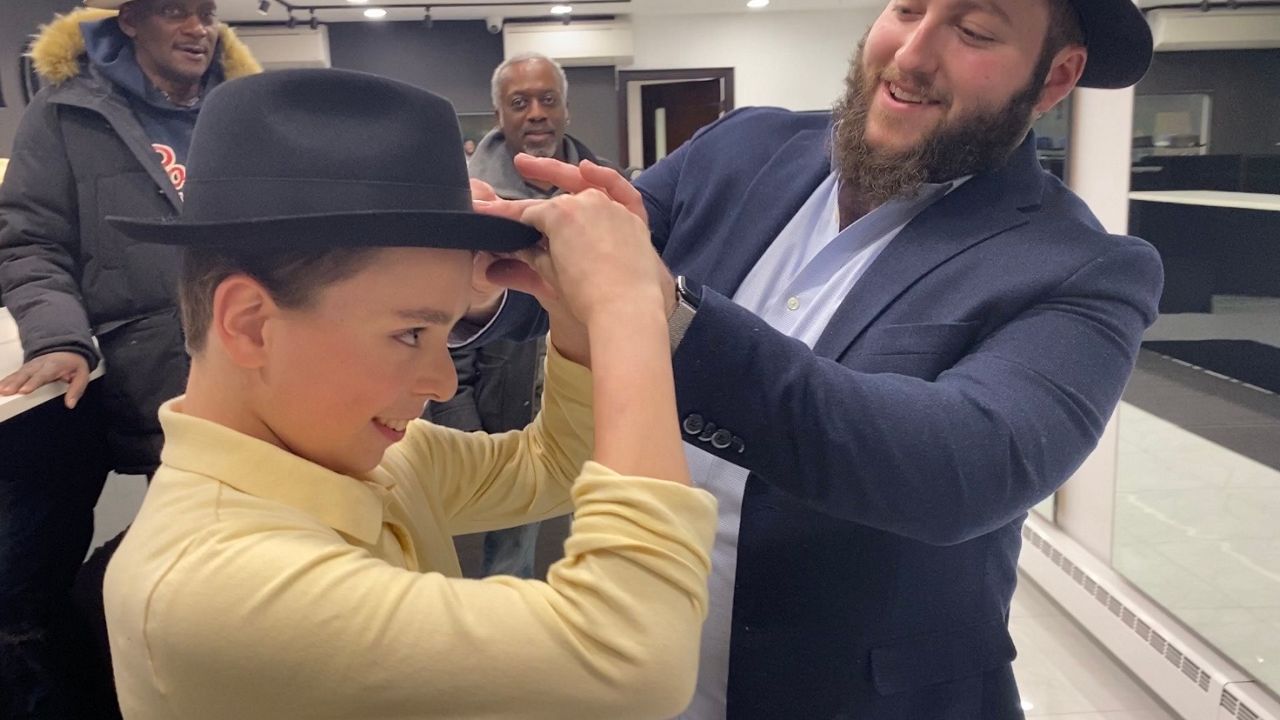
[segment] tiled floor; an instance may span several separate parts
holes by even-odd
[[[1113,556],[1117,570],[1261,682],[1280,691],[1280,520],[1280,398],[1144,353],[1120,410],[1118,483]]]
[[[1057,720],[1177,720],[1177,716],[1163,706],[1032,582],[1023,575],[1011,609],[1010,628],[1019,653],[1014,668],[1028,718],[1051,718]]]
[[[1212,299],[1212,313],[1176,313],[1161,316],[1145,335],[1144,340],[1184,340],[1229,339],[1251,340],[1280,347],[1280,299],[1274,298],[1218,295]]]

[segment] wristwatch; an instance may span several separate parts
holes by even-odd
[[[676,304],[667,320],[671,351],[673,356],[681,342],[697,311],[701,299],[699,291],[694,291],[690,286],[685,276],[678,276],[675,283],[676,297]]]

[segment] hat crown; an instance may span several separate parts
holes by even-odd
[[[448,101],[425,90],[382,77],[352,71],[304,69],[261,74],[225,83],[208,96],[197,121],[189,155],[183,219],[188,221],[241,220],[282,215],[419,210],[469,211],[469,183],[456,114]]]
[[[191,145],[181,214],[178,218],[106,218],[111,225],[136,240],[188,246],[260,248],[336,245],[379,247],[421,247],[511,251],[532,245],[540,238],[537,230],[510,219],[474,213],[457,116],[449,101],[419,88],[370,74],[334,69],[300,69],[274,72],[228,81],[211,92],[200,110]]]
[[[1088,57],[1078,86],[1111,89],[1127,87],[1136,84],[1145,74],[1152,60],[1153,46],[1151,30],[1142,11],[1133,0],[1071,0],[1084,33]]]

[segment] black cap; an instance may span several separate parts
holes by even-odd
[[[1111,89],[1133,86],[1143,77],[1150,65],[1153,52],[1153,42],[1150,27],[1141,11],[1132,0],[1070,0],[1078,13],[1088,52],[1087,62],[1078,86]]]

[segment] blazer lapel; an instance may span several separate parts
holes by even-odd
[[[838,308],[813,349],[821,357],[838,358],[876,318],[915,282],[941,264],[972,246],[1011,228],[1028,222],[1027,216],[1018,209],[1038,204],[1042,191],[1042,173],[1034,153],[1034,137],[1030,137],[1015,152],[1005,166],[994,172],[975,177],[922,212],[908,224],[875,261]]]
[[[715,254],[715,263],[702,269],[705,274],[698,279],[721,294],[731,297],[767,248],[808,199],[814,190],[831,171],[827,145],[828,129],[801,131],[785,143],[759,171],[741,199],[738,210],[719,237],[722,249],[733,248]]]

